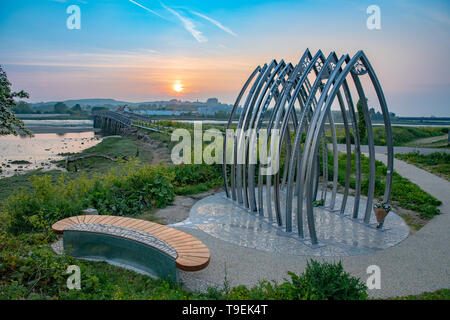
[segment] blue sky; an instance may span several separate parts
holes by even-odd
[[[0,0],[0,62],[15,88],[29,91],[32,102],[101,97],[132,101],[144,101],[175,98],[190,100],[218,97],[222,101],[231,103],[251,70],[257,65],[275,58],[296,62],[306,48],[353,54],[362,48],[372,62],[382,84],[391,111],[401,115],[421,115],[450,116],[450,89],[448,53],[450,49],[450,5],[448,1],[281,1],[217,1],[81,0]],[[81,8],[81,30],[70,30],[66,28],[67,6],[76,4]],[[373,3],[381,8],[381,30],[368,30],[366,8]],[[178,94],[171,89],[176,82],[183,83],[184,91]]]

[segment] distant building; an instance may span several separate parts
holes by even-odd
[[[130,111],[129,107],[125,105],[126,106],[122,106],[116,109],[118,110],[115,111],[120,112],[128,112]]]
[[[151,116],[179,116],[187,112],[183,111],[179,111],[163,110],[139,110],[141,111],[137,111],[141,114]]]
[[[219,105],[219,102],[217,98],[211,98],[207,99],[206,105],[210,106],[214,106]]]
[[[215,106],[199,107],[198,109],[198,113],[201,115],[214,115],[219,112],[231,113],[232,109],[232,106],[224,105],[218,105],[220,106]]]

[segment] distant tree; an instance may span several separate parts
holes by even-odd
[[[91,112],[93,113],[101,111],[105,111],[106,110],[107,112],[108,108],[106,107],[92,107]]]
[[[71,109],[71,111],[78,113],[80,113],[82,110],[80,104],[78,104],[74,105]]]
[[[34,135],[27,129],[22,121],[16,117],[12,109],[13,109],[17,106],[17,102],[13,98],[29,98],[29,94],[23,91],[17,92],[11,91],[11,84],[8,80],[6,74],[0,65],[0,135],[6,135],[10,134],[17,135],[20,133],[16,130],[22,130],[26,134],[30,136]]]
[[[83,112],[82,108],[81,108],[80,104],[78,104],[74,105],[71,109],[70,107],[69,113],[77,115],[81,115]]]
[[[357,126],[358,124],[358,131],[360,139],[361,142],[365,137],[366,135],[366,124],[363,110],[363,106],[361,100],[358,100],[357,105],[358,121]]]
[[[28,103],[27,103],[23,101],[19,101],[14,111],[17,114],[29,114],[33,113],[33,111]]]
[[[68,108],[63,102],[59,102],[55,104],[54,108],[54,112],[59,114],[63,114],[68,113]]]

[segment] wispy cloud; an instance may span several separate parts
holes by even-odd
[[[140,4],[135,1],[131,0],[128,0],[132,3],[140,7],[157,16],[161,18],[166,20],[166,18],[165,18],[156,12]]]
[[[189,32],[190,32],[193,37],[200,43],[207,42],[208,40],[202,33],[201,31],[197,30],[196,26],[193,21],[187,18],[180,15],[179,13],[172,9],[168,7],[161,2],[161,6],[178,18],[183,24],[185,29]]]
[[[224,31],[234,36],[237,36],[237,34],[235,33],[229,28],[221,24],[220,22],[209,17],[200,13],[193,11],[189,11],[192,13],[212,23]]]

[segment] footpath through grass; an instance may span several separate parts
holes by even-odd
[[[394,156],[398,159],[403,160],[411,164],[428,171],[449,181],[450,181],[450,154],[437,152],[431,154],[425,155],[418,152],[412,152],[414,153],[401,154],[397,154]]]

